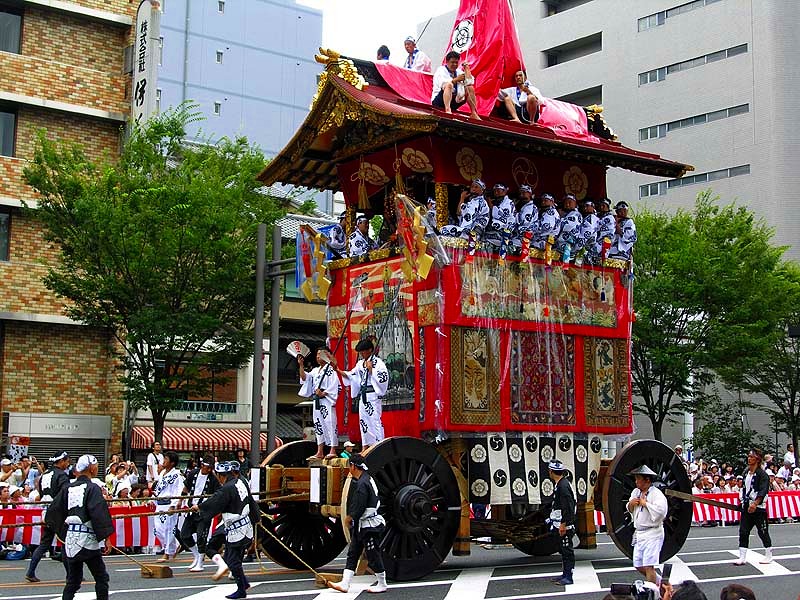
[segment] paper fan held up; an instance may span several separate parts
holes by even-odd
[[[286,349],[287,353],[296,359],[300,354],[305,357],[310,354],[310,349],[302,342],[296,340],[291,342]]]

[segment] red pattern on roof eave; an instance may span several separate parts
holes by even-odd
[[[448,119],[461,121],[474,126],[483,127],[507,134],[515,134],[521,137],[529,137],[596,150],[609,154],[614,154],[627,158],[633,158],[656,162],[686,169],[688,165],[663,158],[659,155],[635,150],[618,142],[597,138],[598,141],[584,140],[570,136],[561,136],[553,129],[536,126],[519,126],[510,121],[493,117],[482,117],[481,121],[470,120],[465,114],[449,115],[433,107],[402,97],[389,87],[370,85],[360,90],[338,77],[330,77],[330,81],[355,101],[372,108],[381,113],[395,114],[399,117],[405,116],[423,118],[427,116],[438,121]]]

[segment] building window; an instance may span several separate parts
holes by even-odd
[[[20,50],[22,19],[22,15],[9,9],[4,7],[0,7],[0,51],[19,54]]]
[[[225,1],[223,0],[218,0],[217,5],[218,3],[218,11],[220,14],[224,14],[225,6]]]
[[[652,139],[664,137],[670,132],[680,129],[700,124],[703,124],[721,119],[735,116],[749,112],[749,104],[744,104],[729,108],[702,114],[666,123],[643,128],[639,130],[639,136],[640,142]]]
[[[156,112],[160,114],[161,108],[162,88],[157,88],[156,91]]]
[[[223,58],[224,54],[223,51],[216,51],[216,63],[218,64],[222,64],[223,62]]]
[[[695,10],[714,3],[721,0],[695,0],[677,6],[670,9],[649,15],[638,19],[638,31],[640,32],[664,25],[667,19]]]
[[[700,183],[706,183],[717,180],[750,174],[750,164],[740,166],[717,170],[705,173],[700,173],[670,180],[641,185],[639,188],[639,198],[645,198],[651,196],[666,194],[668,189],[677,188]]]
[[[216,101],[215,100],[213,109],[214,115],[219,116],[220,116],[221,112],[221,102]]]
[[[163,61],[163,57],[164,39],[162,35],[160,38],[159,36],[158,51],[158,65],[162,67]]]
[[[5,156],[14,157],[15,128],[16,114],[12,112],[0,108],[0,156]]]
[[[10,232],[10,214],[7,212],[0,212],[0,261],[9,261]]]
[[[646,84],[664,80],[666,76],[675,73],[704,65],[708,63],[739,55],[748,52],[748,44],[744,44],[680,62],[642,73],[638,75],[640,87]]]

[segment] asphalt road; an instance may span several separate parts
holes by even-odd
[[[631,582],[639,577],[606,535],[599,534],[597,550],[578,551],[574,585],[565,590],[548,581],[561,570],[557,557],[532,558],[506,547],[487,549],[475,544],[470,557],[450,557],[433,573],[421,581],[393,584],[381,600],[520,600],[529,598],[602,599],[612,582]],[[748,554],[749,564],[739,567],[732,564],[736,556],[737,527],[693,528],[683,550],[673,560],[673,582],[696,579],[710,600],[716,600],[722,587],[734,581],[751,587],[759,600],[797,600],[800,589],[800,523],[770,526],[777,561],[768,565],[760,565],[760,542],[754,534],[751,541],[754,551]],[[218,600],[235,589],[231,582],[216,584],[210,580],[211,564],[202,574],[187,573],[189,560],[179,560],[172,579],[143,579],[137,566],[119,556],[106,559],[111,578],[112,599],[135,600],[155,598],[159,600]],[[372,576],[356,577],[349,595],[315,588],[313,578],[307,573],[288,571],[270,562],[246,564],[247,573],[253,584],[247,598],[290,598],[294,600],[344,600],[376,598],[364,590],[375,580]],[[31,600],[58,600],[61,596],[63,566],[47,558],[41,562],[38,574],[43,582],[30,585],[22,580],[28,562],[0,561],[0,599]],[[93,583],[87,571],[87,581],[76,599],[94,600]],[[342,571],[345,557],[341,556],[324,571]]]

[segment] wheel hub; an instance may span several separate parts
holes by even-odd
[[[433,504],[427,492],[422,488],[414,484],[406,484],[395,494],[393,503],[394,515],[402,530],[410,533],[421,531],[425,526],[426,521],[433,513]]]

